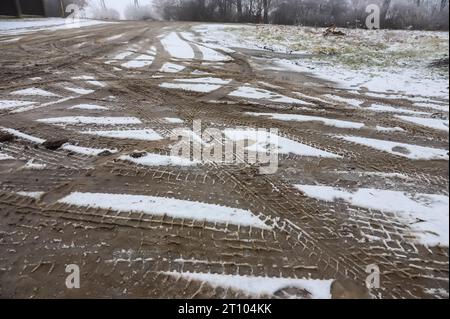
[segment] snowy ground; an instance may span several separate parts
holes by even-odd
[[[86,27],[107,23],[113,23],[109,22],[87,19],[76,19],[76,20],[68,18],[69,19],[57,18],[34,18],[32,19],[4,19],[0,20],[0,35],[18,35],[31,32],[48,30],[46,31],[53,31]],[[15,40],[14,38],[11,40]]]
[[[280,70],[288,70],[308,72],[320,77],[336,82],[342,87],[352,89],[366,88],[371,91],[390,94],[397,93],[444,98],[448,97],[448,69],[443,71],[430,68],[429,64],[434,61],[448,56],[449,44],[449,35],[445,32],[400,31],[382,30],[371,31],[356,29],[345,29],[346,37],[322,37],[323,29],[318,28],[283,26],[215,25],[203,25],[193,28],[200,33],[203,41],[219,44],[228,47],[269,50],[275,52],[305,55],[301,58],[278,59],[274,62]]]
[[[192,297],[192,298],[440,298],[448,294],[448,73],[428,68],[427,64],[448,51],[448,34],[403,31],[346,30],[349,35],[342,38],[322,38],[320,28],[147,22],[100,23],[85,21],[94,28],[78,28],[61,20],[0,21],[0,232],[8,234],[0,245],[0,290],[1,296],[60,297],[70,293],[60,288],[60,268],[68,261],[80,263],[91,276],[75,297]],[[193,145],[204,148],[200,155],[211,155],[211,145],[225,150],[223,162],[200,156],[195,148],[176,155],[179,138],[189,140],[180,146]],[[383,288],[369,290],[365,286],[366,266],[374,264],[381,268]],[[276,171],[261,175],[264,162],[249,160],[276,149]]]

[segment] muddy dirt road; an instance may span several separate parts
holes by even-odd
[[[447,111],[417,106],[403,97],[387,98],[369,92],[344,90],[309,75],[270,68],[271,52],[205,46],[190,38],[192,24],[126,22],[63,30],[25,33],[19,41],[8,41],[16,36],[0,36],[0,264],[0,296],[6,298],[103,297],[194,298],[300,297],[325,297],[319,288],[325,288],[331,297],[430,298],[448,297],[448,215],[427,222],[427,216],[448,206],[448,132],[417,123],[419,117],[429,115],[438,120],[448,116],[448,101],[435,100],[433,106],[447,105]],[[172,147],[171,132],[181,128],[190,135],[195,120],[201,120],[202,129],[217,128],[236,141],[248,128],[277,128],[281,150],[276,174],[262,175],[257,164],[198,163],[169,156]],[[65,268],[70,264],[80,266],[80,289],[67,289]],[[374,264],[380,269],[380,288],[366,289],[367,267]],[[439,229],[439,223],[447,217],[447,228]]]

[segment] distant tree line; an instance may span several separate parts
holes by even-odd
[[[370,4],[376,4],[380,7],[381,28],[445,30],[449,30],[449,0],[155,0],[157,6],[163,18],[169,20],[218,22],[267,23],[290,25],[299,25],[323,27],[333,25],[340,27],[365,27],[365,21],[367,16],[366,7]]]

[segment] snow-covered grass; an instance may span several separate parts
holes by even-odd
[[[414,160],[448,160],[449,158],[447,150],[420,146],[416,145],[390,141],[354,136],[335,136],[338,138],[351,142],[364,145],[375,149]]]
[[[400,218],[411,228],[418,242],[430,246],[440,245],[449,246],[449,196],[439,195],[415,193],[414,194],[398,191],[362,188],[355,191],[326,186],[296,185],[296,187],[308,196],[321,200],[331,202],[339,199],[356,206],[383,211],[397,213]]]
[[[448,69],[442,70],[428,67],[432,61],[448,56],[449,46],[449,34],[445,32],[377,30],[347,29],[343,30],[347,35],[343,37],[322,37],[324,29],[308,27],[267,25],[222,25],[218,24],[210,25],[193,26],[193,29],[201,34],[201,40],[209,45],[213,44],[226,47],[268,50],[288,54],[292,53],[303,54],[302,58],[296,58],[280,60],[274,64],[285,70],[297,72],[308,72],[322,78],[336,82],[342,87],[357,89],[364,87],[371,91],[382,92],[397,92],[403,94],[438,97],[448,99]]]
[[[179,272],[173,271],[171,272],[164,272],[164,274],[183,279],[204,282],[215,288],[233,289],[255,297],[272,296],[283,289],[288,289],[297,288],[300,295],[306,298],[315,299],[331,299],[331,287],[333,280],[298,279],[292,278],[261,277],[253,276],[230,275],[206,273]]]
[[[59,202],[82,207],[89,207],[115,210],[113,211],[143,213],[152,215],[165,216],[202,221],[207,221],[215,223],[232,224],[244,226],[250,226],[265,229],[271,229],[251,212],[246,210],[205,203],[161,197],[121,194],[87,193],[83,193],[75,192],[59,200]]]

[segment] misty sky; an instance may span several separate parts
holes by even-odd
[[[106,7],[117,10],[120,14],[122,19],[124,18],[124,11],[126,7],[134,3],[134,1],[132,0],[105,0]],[[101,1],[97,0],[88,0],[88,4],[95,6],[99,6]],[[140,5],[146,5],[150,4],[154,1],[152,0],[139,0]]]

